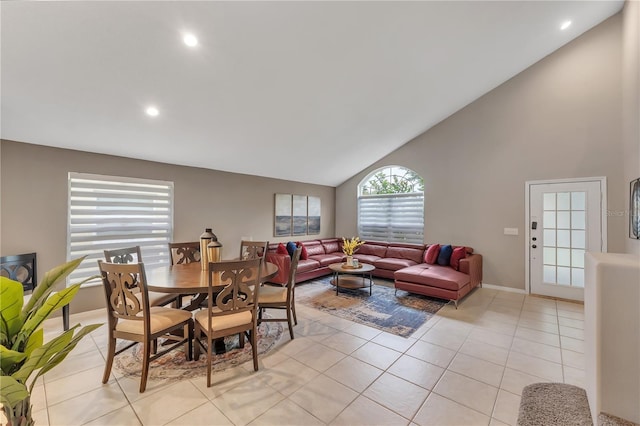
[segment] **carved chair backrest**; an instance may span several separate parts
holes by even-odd
[[[108,250],[104,250],[105,260],[110,263],[126,264],[131,263],[139,263],[143,261],[141,254],[140,246],[131,247],[120,249]]]
[[[259,258],[263,258],[267,250],[269,244],[268,241],[241,241],[240,254],[239,260],[243,260]]]
[[[171,265],[178,264],[183,264],[195,262],[200,262],[201,258],[200,249],[200,243],[196,241],[197,242],[169,243],[168,245],[170,253]]]
[[[244,311],[253,311],[254,320],[257,306],[256,302],[259,290],[262,262],[262,258],[234,261],[209,262],[209,271],[208,308],[211,317],[234,314]],[[214,286],[215,282],[227,282],[224,286]],[[219,280],[214,279],[215,274],[219,274]]]
[[[149,322],[149,307],[148,292],[146,286],[146,277],[143,263],[133,263],[129,264],[109,263],[98,260],[98,264],[102,278],[106,299],[108,312],[112,318],[139,321],[145,321],[147,326]],[[140,299],[135,295],[140,292]]]

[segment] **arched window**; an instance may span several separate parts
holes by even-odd
[[[424,183],[423,178],[410,169],[398,166],[387,166],[375,171],[361,181],[358,187],[358,233],[361,239],[394,242],[424,243]]]

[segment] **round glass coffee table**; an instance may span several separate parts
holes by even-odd
[[[372,272],[375,268],[373,265],[360,263],[358,268],[351,267],[347,267],[345,263],[335,263],[327,266],[333,271],[332,285],[333,283],[336,287],[336,294],[338,294],[340,287],[352,289],[357,288],[366,288],[366,284],[365,279],[368,274],[370,295],[372,294]],[[355,275],[361,275],[362,281],[357,277],[352,276]],[[352,275],[347,277],[340,275],[348,275]]]

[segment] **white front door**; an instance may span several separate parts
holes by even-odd
[[[543,183],[528,182],[529,204],[528,244],[530,293],[580,301],[584,300],[584,251],[598,252],[605,251],[603,240],[603,227],[607,225],[602,216],[603,197],[606,182],[598,177],[591,180],[547,182]]]

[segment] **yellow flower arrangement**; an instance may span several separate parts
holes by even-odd
[[[365,241],[360,241],[359,237],[353,237],[347,241],[344,237],[342,240],[343,242],[342,249],[345,255],[349,256],[353,256],[353,255],[357,250],[359,247],[365,243]]]

